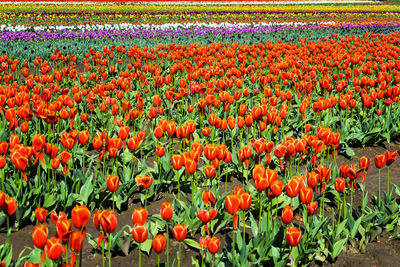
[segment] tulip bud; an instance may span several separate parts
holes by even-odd
[[[180,242],[181,241],[183,241],[186,237],[187,233],[187,229],[185,225],[177,224],[176,224],[173,229],[173,235],[176,240]]]
[[[302,235],[302,234],[301,230],[296,227],[289,227],[287,232],[286,235],[286,241],[288,244],[288,245],[293,247],[297,246],[300,242]]]

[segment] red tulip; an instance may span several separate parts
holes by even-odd
[[[240,204],[240,198],[235,195],[232,194],[225,197],[225,208],[227,211],[229,213],[233,215],[234,214],[239,210]]]
[[[136,179],[136,183],[143,188],[146,189],[150,188],[152,184],[153,178],[150,176],[146,174],[147,175],[137,175],[135,179]]]
[[[172,164],[174,169],[176,170],[180,170],[182,168],[183,162],[182,157],[179,155],[173,155],[172,158]]]
[[[377,168],[383,168],[381,167],[385,166],[387,160],[385,155],[383,154],[378,154],[380,155],[376,155],[374,160],[375,162],[376,169]]]
[[[57,233],[57,237],[62,240],[63,243],[67,243],[69,239],[70,235],[72,231],[71,222],[67,219],[60,219],[62,220],[58,220],[56,226]]]
[[[249,193],[245,192],[241,194],[240,193],[239,199],[240,197],[240,209],[243,210],[248,210],[250,208],[252,201],[252,197]]]
[[[34,228],[32,232],[32,236],[33,242],[35,247],[42,249],[43,249],[47,242],[48,230],[48,229],[45,225],[41,224]]]
[[[216,174],[216,169],[213,167],[215,166],[209,165],[208,164],[205,168],[205,173],[208,178],[214,178]]]
[[[279,180],[275,180],[271,182],[270,187],[270,197],[275,197],[280,196],[283,190],[284,185],[283,185],[282,181]]]
[[[106,233],[113,233],[117,225],[117,218],[114,212],[115,211],[109,210],[111,211],[106,210],[104,211],[102,211],[99,215],[99,223],[102,227],[103,231]]]
[[[85,130],[81,132],[79,136],[79,141],[82,146],[84,146],[88,144],[90,140],[90,134],[88,130]]]
[[[370,166],[370,163],[371,159],[364,156],[360,158],[360,165],[359,163],[361,170],[362,168],[365,172],[369,170]]]
[[[184,223],[183,225],[180,224],[176,224],[173,229],[173,234],[174,238],[178,241],[183,241],[186,237],[187,233],[187,229]]]
[[[110,192],[114,192],[118,190],[119,184],[119,179],[117,175],[113,174],[109,175],[108,175],[106,182],[107,186],[107,188]]]
[[[202,223],[207,224],[207,223],[212,221],[216,216],[217,214],[217,210],[215,209],[212,209],[208,210],[198,210],[196,213],[197,216]]]
[[[6,215],[10,216],[13,215],[17,208],[17,204],[13,197],[6,197],[2,206],[3,211]]]
[[[35,209],[35,216],[38,222],[42,223],[46,221],[47,217],[47,211],[48,213],[47,209],[40,207],[39,207]],[[1,200],[0,203],[1,205]]]
[[[53,237],[48,240],[47,241],[46,245],[47,251],[47,257],[54,261],[56,261],[61,257],[63,250],[62,243],[61,245],[60,239],[56,238],[57,237]]]
[[[313,196],[313,189],[310,187],[302,187],[300,190],[300,199],[303,204],[307,204],[311,203]]]
[[[393,163],[396,159],[397,153],[396,151],[394,152],[386,150],[385,152],[386,164],[388,166],[392,165]]]
[[[173,212],[172,203],[168,202],[163,202],[161,205],[160,213],[163,220],[164,220],[168,222],[172,217],[173,216]]]
[[[148,215],[148,211],[146,209],[140,208],[138,209],[134,209],[132,216],[132,221],[134,225],[144,225],[146,222]]]
[[[141,225],[136,225],[132,230],[132,235],[134,239],[137,243],[142,243],[146,241],[148,236],[148,229]]]
[[[166,237],[164,235],[160,234],[159,234],[155,236],[152,243],[153,250],[157,253],[160,253],[164,251],[166,244]]]
[[[310,172],[308,173],[307,174],[307,182],[309,186],[313,188],[317,186],[318,184],[319,179],[320,175],[318,173],[314,172]]]
[[[284,207],[282,211],[282,222],[286,224],[288,224],[292,221],[293,217],[293,208],[290,206],[288,205]]]
[[[301,230],[296,227],[289,227],[287,232],[286,235],[286,241],[288,244],[288,245],[293,247],[297,246],[300,242],[302,235],[302,234]]]
[[[162,157],[165,155],[165,147],[162,145],[158,145],[156,148],[156,152],[157,156],[161,158]]]
[[[344,178],[338,177],[337,179],[336,177],[335,183],[335,187],[336,191],[341,192],[343,192],[345,190],[346,182]]]
[[[292,178],[291,180],[288,180],[286,185],[285,186],[285,190],[287,195],[292,198],[297,196],[299,192],[301,183],[296,179]]]
[[[220,240],[216,237],[212,237],[209,241],[207,245],[207,247],[208,251],[212,254],[216,254],[218,251],[220,247]]]
[[[90,212],[88,208],[84,205],[79,206],[77,205],[72,209],[71,213],[72,223],[76,228],[80,229],[85,228],[90,218],[91,213]]]
[[[314,215],[318,210],[318,202],[315,201],[310,203],[307,206],[307,210],[309,215]]]
[[[202,198],[205,205],[208,205],[210,203],[213,205],[215,205],[216,200],[214,194],[213,195],[212,191],[204,191],[202,194]]]

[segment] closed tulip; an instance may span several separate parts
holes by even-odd
[[[374,159],[376,168],[378,168],[378,169],[383,167],[384,165],[385,167],[386,161],[387,160],[385,155],[383,154],[378,154],[380,155],[376,155]]]
[[[225,197],[225,208],[227,212],[233,215],[234,214],[239,210],[240,204],[240,198],[235,195],[232,194]]]
[[[289,227],[287,232],[286,235],[286,241],[288,244],[288,245],[293,247],[297,246],[300,242],[302,235],[302,234],[301,230],[296,227]]]
[[[132,221],[134,225],[144,225],[146,222],[148,215],[148,211],[146,209],[140,208],[138,209],[134,209],[132,216]]]
[[[310,203],[307,206],[307,211],[309,215],[314,215],[318,210],[318,202],[315,201]]]
[[[105,233],[113,233],[117,225],[117,218],[114,212],[115,211],[109,210],[111,211],[105,210],[107,211],[103,211],[100,215],[99,222],[102,228]]]
[[[116,192],[118,190],[119,184],[119,177],[117,175],[113,174],[109,175],[108,175],[106,182],[107,186],[107,189],[111,192]]]
[[[63,248],[60,239],[56,238],[57,237],[53,237],[48,240],[47,241],[46,245],[47,253],[47,257],[54,261],[56,261],[61,257],[63,250]]]
[[[173,212],[172,203],[168,202],[163,202],[161,205],[160,212],[162,219],[168,222],[172,217],[173,216]]]
[[[310,187],[302,187],[300,190],[300,199],[303,204],[307,204],[311,203],[313,196],[313,189]]]
[[[187,233],[187,229],[185,225],[186,224],[176,224],[173,229],[173,235],[175,239],[175,240],[179,241],[179,242],[184,240],[186,237]]]
[[[35,216],[38,222],[41,223],[45,222],[47,218],[47,211],[48,213],[47,209],[41,207],[37,207],[35,210]]]
[[[36,247],[40,249],[43,249],[47,243],[48,229],[45,225],[41,224],[40,224],[33,229],[32,233],[32,237],[35,248]]]
[[[245,192],[239,196],[240,200],[240,209],[245,211],[249,209],[251,205],[252,201],[252,197],[249,193]]]
[[[346,182],[344,178],[340,177],[338,177],[337,179],[336,177],[335,184],[335,190],[339,192],[343,192],[345,190]]]
[[[293,217],[293,208],[290,206],[288,205],[284,207],[282,211],[282,222],[286,224],[288,224],[292,221]]]
[[[220,247],[220,241],[217,237],[214,237],[210,238],[210,239],[207,245],[207,247],[208,251],[212,254],[216,254],[218,251]]]
[[[85,228],[90,218],[91,213],[90,212],[88,208],[84,205],[79,205],[81,206],[76,205],[72,210],[71,213],[72,223],[76,228],[80,229]]]
[[[10,216],[14,214],[17,208],[17,204],[13,197],[6,197],[2,206],[3,211],[6,215]]]
[[[152,242],[152,245],[153,249],[156,253],[160,253],[164,251],[166,244],[166,237],[164,235],[160,234],[159,234],[155,236]]]
[[[136,225],[132,230],[132,235],[134,239],[137,243],[142,243],[146,241],[148,236],[148,229],[141,225]]]

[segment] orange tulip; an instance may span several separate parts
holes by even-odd
[[[172,203],[168,202],[163,202],[161,205],[160,212],[162,219],[168,222],[172,217],[173,216],[173,212]]]
[[[46,221],[47,217],[47,212],[48,212],[45,208],[39,207],[38,206],[35,210],[35,216],[38,222],[42,223]],[[0,203],[1,205],[1,200]]]
[[[146,189],[150,188],[150,187],[152,184],[153,178],[150,176],[146,174],[147,175],[137,175],[135,179],[137,184],[143,188]]]
[[[282,222],[286,224],[288,224],[292,221],[293,217],[293,208],[290,206],[288,205],[284,207],[282,213]]]
[[[296,227],[289,227],[287,232],[286,235],[286,240],[289,246],[295,247],[296,246],[299,244],[302,236],[302,234],[301,230]]]
[[[227,211],[229,213],[233,215],[234,214],[239,210],[240,204],[240,200],[238,196],[232,194],[225,197],[225,208]]]
[[[136,225],[132,230],[132,235],[134,239],[137,243],[142,243],[146,241],[148,236],[148,229],[141,225]]]
[[[107,188],[110,192],[114,192],[118,190],[119,184],[119,179],[117,175],[113,174],[109,175],[108,175],[106,182],[107,186]]]
[[[220,247],[220,240],[216,237],[212,237],[209,241],[207,245],[207,247],[208,251],[212,254],[216,254],[218,251]]]
[[[10,216],[14,214],[17,208],[17,204],[13,197],[6,197],[2,206],[3,211],[6,215]]]
[[[148,215],[148,211],[146,209],[140,208],[138,209],[134,209],[132,216],[132,221],[134,225],[144,225],[146,222]]]
[[[160,253],[164,251],[166,244],[166,237],[164,235],[160,234],[159,234],[155,236],[152,243],[153,250],[157,253]]]
[[[79,206],[77,205],[72,209],[71,213],[72,223],[77,229],[80,229],[85,228],[90,218],[91,213],[90,212],[88,208],[84,205]]]
[[[45,225],[41,224],[34,228],[32,232],[32,236],[33,242],[35,247],[42,249],[44,248],[47,242],[48,230],[48,229]]]
[[[173,235],[176,241],[177,240],[179,242],[183,241],[186,237],[187,233],[187,229],[184,223],[183,225],[180,224],[176,224],[173,229]]]
[[[61,257],[63,250],[62,243],[61,245],[60,239],[56,238],[57,237],[53,237],[48,240],[47,241],[46,245],[47,253],[48,258],[49,258],[54,261],[56,261]]]

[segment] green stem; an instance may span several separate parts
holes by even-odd
[[[160,256],[161,255],[157,254],[157,267],[160,267]]]
[[[379,167],[378,172],[378,206],[380,207],[381,202],[380,189],[381,180],[380,178],[381,174],[381,170]]]
[[[112,208],[114,212],[115,203],[114,196],[115,196],[115,192],[112,192]]]
[[[387,167],[387,196],[389,197],[390,184],[390,180],[389,175],[390,169],[388,165]]]
[[[353,181],[351,181],[351,189],[350,187],[351,193],[351,203],[350,210],[350,214],[352,217],[353,203]]]
[[[258,232],[260,232],[261,223],[262,215],[262,192],[260,192],[259,195],[259,219]]]
[[[181,257],[181,243],[183,242],[179,242],[179,246],[178,257],[178,265],[176,266],[180,267]]]
[[[109,267],[111,267],[111,245],[112,237],[110,233],[108,236],[108,257]]]
[[[148,189],[146,189],[145,196],[145,208],[147,211],[147,201]]]
[[[167,247],[166,252],[167,267],[169,267],[169,239],[168,226],[168,222],[166,222],[166,249]]]
[[[233,233],[232,244],[232,266],[235,266],[235,229],[233,229]]]
[[[139,243],[139,267],[141,267],[141,243]]]
[[[246,244],[245,239],[245,235],[246,223],[246,219],[245,221],[246,217],[246,212],[244,209],[243,214],[243,240]]]
[[[105,242],[103,237],[102,244],[102,266],[105,267],[105,261],[104,252]]]
[[[364,206],[365,192],[365,182],[363,183],[362,196],[362,216],[364,215],[365,209],[364,211]]]

